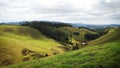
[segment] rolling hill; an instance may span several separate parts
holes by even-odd
[[[7,65],[17,63],[19,62],[26,61],[36,58],[38,58],[50,55],[64,52],[64,49],[61,47],[64,45],[62,45],[56,41],[52,39],[47,37],[42,34],[37,30],[29,27],[20,26],[6,25],[0,25],[0,66],[5,65]]]
[[[81,28],[69,27],[61,27],[57,29],[63,32],[69,34],[67,35],[71,35],[71,39],[70,37],[71,41],[71,43],[76,43],[77,42],[81,43],[85,41],[89,41],[85,36],[86,34],[90,34],[95,35],[100,34],[94,31],[89,30],[85,28]]]
[[[80,27],[82,28],[80,28],[74,27],[69,24],[65,23],[57,23],[49,21],[33,21],[29,22],[21,22],[21,25],[24,26],[29,26],[38,30],[43,33],[43,34],[55,39],[56,40],[61,42],[64,43],[68,44],[78,42],[89,41],[94,39],[88,39],[86,35],[89,35],[93,37],[95,34],[96,36],[100,33],[96,33],[98,32],[85,28]]]
[[[105,29],[105,31],[109,32],[104,35],[96,39],[91,41],[87,44],[92,45],[100,44],[108,42],[112,42],[120,39],[120,28],[116,27],[117,28],[109,28]]]

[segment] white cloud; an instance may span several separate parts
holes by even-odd
[[[0,15],[0,21],[13,21],[34,20],[49,20],[56,21],[71,22],[75,22],[80,23],[78,22],[93,24],[97,24],[101,23],[102,24],[115,23],[119,23],[120,21],[120,7],[119,5],[120,1],[118,0],[11,0],[13,1],[7,0],[0,0],[0,10],[1,8]]]

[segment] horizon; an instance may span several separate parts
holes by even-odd
[[[54,21],[42,20],[33,20],[29,21],[16,21],[4,22],[0,22],[1,23],[9,24],[12,23],[17,23],[15,24],[22,22],[26,22],[39,21],[37,22],[42,21],[48,22],[46,21],[51,22],[56,22],[69,24],[78,24],[91,25],[97,25],[95,26],[104,25],[120,25],[120,23],[111,23],[99,24],[93,24],[78,22],[80,23],[75,22],[77,23],[73,22],[66,22],[58,21]]]
[[[75,23],[92,24],[104,25],[107,24],[120,24],[120,7],[119,5],[120,1],[118,0],[89,0],[91,1],[86,0],[82,1],[84,0],[52,0],[51,1],[47,0],[41,0],[37,1],[31,0],[15,0],[11,2],[12,1],[6,0],[0,0],[0,10],[1,8],[0,15],[0,22],[11,22],[28,21],[36,21],[40,20],[51,21],[55,21],[67,23]]]

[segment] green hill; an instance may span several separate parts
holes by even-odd
[[[91,30],[87,28],[81,28],[83,27],[79,28],[73,27],[71,25],[63,23],[56,23],[45,21],[33,21],[29,22],[22,22],[21,25],[24,26],[29,26],[38,30],[44,34],[45,35],[55,39],[56,40],[64,44],[69,45],[67,44],[71,45],[75,44],[73,45],[80,44],[81,42],[93,40],[94,39],[98,37],[99,37],[99,33],[95,31]]]
[[[109,32],[104,35],[96,39],[89,42],[89,45],[93,45],[100,44],[108,42],[116,41],[116,40],[120,39],[120,28],[116,28],[118,27],[114,28],[110,28],[104,30],[106,31]]]
[[[62,54],[57,55],[48,57],[46,58],[38,59],[31,61],[27,62],[14,65],[6,67],[4,68],[119,68],[120,66],[120,40],[119,41],[107,43],[95,46],[88,46],[79,50],[69,52]]]
[[[59,43],[52,39],[47,37],[42,34],[37,30],[29,27],[18,26],[6,25],[1,25],[0,28],[0,66],[5,65],[7,65],[20,62],[25,61],[32,60],[30,59],[38,58],[50,55],[64,52],[64,49],[62,48],[63,46]]]
[[[72,37],[71,41],[72,43],[76,42],[80,42],[78,43],[89,40],[85,37],[86,34],[90,34],[94,35],[99,34],[97,32],[89,30],[84,28],[80,28],[70,27],[61,27],[57,30],[59,30],[63,32],[68,34],[69,36],[69,34],[72,35],[71,39]]]

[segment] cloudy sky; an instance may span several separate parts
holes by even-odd
[[[70,23],[77,23],[94,24],[109,24],[113,23],[113,24],[117,23],[120,24],[120,0],[0,0],[0,22],[4,22],[21,21],[26,21],[41,20],[58,21]]]

